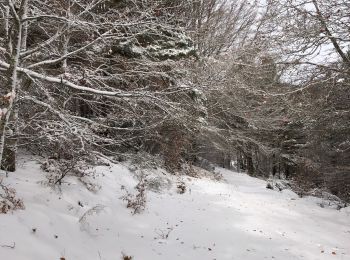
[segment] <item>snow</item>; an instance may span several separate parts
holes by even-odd
[[[224,177],[224,181],[215,181],[208,178],[197,179],[183,176],[173,176],[160,169],[148,172],[149,178],[164,180],[165,185],[159,185],[161,192],[148,191],[146,209],[143,213],[134,216],[126,206],[126,202],[121,199],[127,189],[130,193],[138,182],[134,172],[124,165],[100,166],[96,167],[93,181],[102,188],[96,192],[88,191],[84,185],[74,177],[68,177],[59,190],[45,186],[45,173],[41,172],[39,163],[26,158],[16,173],[12,173],[3,181],[17,189],[18,195],[24,199],[26,209],[0,216],[0,260],[58,260],[62,257],[66,260],[112,260],[121,259],[122,253],[132,256],[134,260],[177,259],[193,260],[258,259],[316,259],[350,259],[350,208],[339,210],[318,207],[316,198],[309,197],[304,199],[287,190],[279,192],[266,189],[266,182],[246,175],[222,169],[217,169]],[[187,188],[185,194],[177,194],[176,183],[180,180],[185,182]]]

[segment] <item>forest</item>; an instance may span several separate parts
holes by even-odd
[[[88,172],[88,168],[98,166],[101,162],[115,164],[134,162],[138,169],[144,167],[163,168],[172,175],[196,176],[198,168],[211,172],[216,166],[264,180],[271,179],[287,183],[298,196],[327,194],[341,200],[345,206],[350,202],[350,0],[85,0],[0,0],[0,159],[2,171],[0,175],[0,214],[25,207],[25,201],[15,196],[21,191],[5,184],[7,178],[21,170],[23,157],[33,156],[42,160],[41,169],[49,173],[49,187],[61,187],[70,176],[82,178]],[[142,194],[144,177],[135,188]],[[131,207],[133,202],[128,194],[125,199]]]

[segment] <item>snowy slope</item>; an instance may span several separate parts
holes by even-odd
[[[167,260],[180,259],[184,260],[267,259],[308,259],[350,259],[350,208],[339,210],[318,207],[313,198],[301,199],[291,192],[278,192],[266,189],[264,181],[221,169],[226,181],[219,182],[208,179],[198,179],[182,177],[187,186],[186,194],[177,194],[176,189],[177,177],[169,175],[158,170],[157,174],[172,181],[173,185],[159,193],[147,191],[147,209],[141,215],[132,215],[120,198],[126,193],[121,186],[131,191],[138,182],[126,166],[119,165],[96,167],[97,176],[95,180],[102,188],[96,193],[90,192],[75,178],[69,176],[61,191],[40,184],[46,178],[35,161],[26,161],[18,171],[6,179],[6,183],[16,188],[20,197],[24,198],[26,209],[6,215],[0,215],[0,260],[58,260],[62,257],[66,260],[120,260],[123,253],[133,256],[133,260]],[[15,244],[14,248],[5,247]]]

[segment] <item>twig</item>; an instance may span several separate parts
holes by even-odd
[[[14,245],[0,245],[0,247],[7,248],[9,248],[14,249],[16,245],[14,241],[13,244]]]

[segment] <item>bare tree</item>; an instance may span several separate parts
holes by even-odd
[[[252,31],[254,27],[258,26],[259,14],[259,9],[258,5],[259,1],[246,1],[236,0],[232,1],[226,0],[192,0],[188,10],[190,12],[187,26],[192,33],[196,46],[196,48],[202,57],[206,57],[220,54],[233,49],[239,49],[245,44],[247,39],[252,37]]]
[[[104,153],[115,151],[115,147],[138,145],[132,141],[151,133],[151,129],[176,115],[179,119],[184,110],[174,102],[174,96],[187,92],[189,88],[178,83],[176,73],[173,68],[176,62],[171,61],[191,54],[193,50],[190,40],[179,29],[174,27],[172,18],[162,8],[157,1],[142,2],[97,0],[82,2],[73,0],[67,1],[24,0],[20,1],[7,0],[1,3],[1,20],[5,21],[0,37],[1,48],[0,61],[1,76],[3,103],[1,110],[1,127],[0,158],[3,162],[2,167],[8,170],[14,170],[15,150],[18,145],[35,145],[43,147],[54,147],[64,152],[69,146],[76,151],[87,153],[90,149]]]
[[[298,0],[286,0],[284,1],[268,1],[267,8],[268,11],[267,16],[269,20],[268,26],[264,27],[265,34],[270,40],[270,49],[283,54],[281,62],[295,67],[299,65],[305,70],[306,65],[321,68],[327,68],[335,71],[339,69],[335,64],[339,58],[345,64],[349,67],[348,47],[349,37],[349,17],[348,13],[349,5],[348,1],[340,1],[330,0],[324,1],[314,0],[310,1]]]

